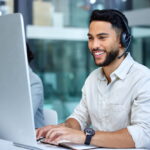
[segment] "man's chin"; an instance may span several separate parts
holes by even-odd
[[[95,61],[96,66],[102,67],[103,65],[103,63],[97,62]]]
[[[101,67],[102,67],[105,62],[105,59],[101,60],[103,59],[100,59],[93,57],[94,59],[95,65]]]

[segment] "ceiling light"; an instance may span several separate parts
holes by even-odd
[[[95,0],[90,0],[90,3],[93,4],[97,1]]]

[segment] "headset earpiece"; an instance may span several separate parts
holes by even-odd
[[[122,32],[120,38],[120,42],[125,49],[124,53],[121,54],[123,55],[118,56],[119,59],[127,53],[131,42],[132,37],[130,33],[130,30],[128,24],[122,15],[120,11],[116,10],[112,10],[112,13],[117,14],[115,15],[119,16],[122,21],[123,24],[125,28],[125,31]]]
[[[123,47],[127,48],[129,42],[129,38],[131,38],[126,34],[128,33],[122,32],[121,34],[120,41]]]
[[[127,52],[131,42],[131,37],[133,36],[131,36],[129,27],[126,21],[123,16],[122,16],[120,11],[116,10],[112,10],[112,13],[117,14],[115,15],[119,16],[122,21],[123,24],[125,28],[125,31],[122,32],[120,38],[120,42],[125,49],[126,53]]]

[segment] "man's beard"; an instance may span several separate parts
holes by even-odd
[[[119,52],[119,49],[115,49],[117,50],[113,50],[109,52],[106,52],[106,57],[104,61],[104,62],[98,64],[98,62],[97,64],[94,56],[95,55],[93,55],[95,63],[97,66],[102,67],[110,65],[118,56]]]

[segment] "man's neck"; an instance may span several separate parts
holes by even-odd
[[[118,68],[125,58],[125,56],[121,57],[120,59],[116,58],[110,65],[103,67],[102,68],[105,75],[108,81],[108,85],[111,81],[111,80],[110,76],[112,72],[113,72]]]

